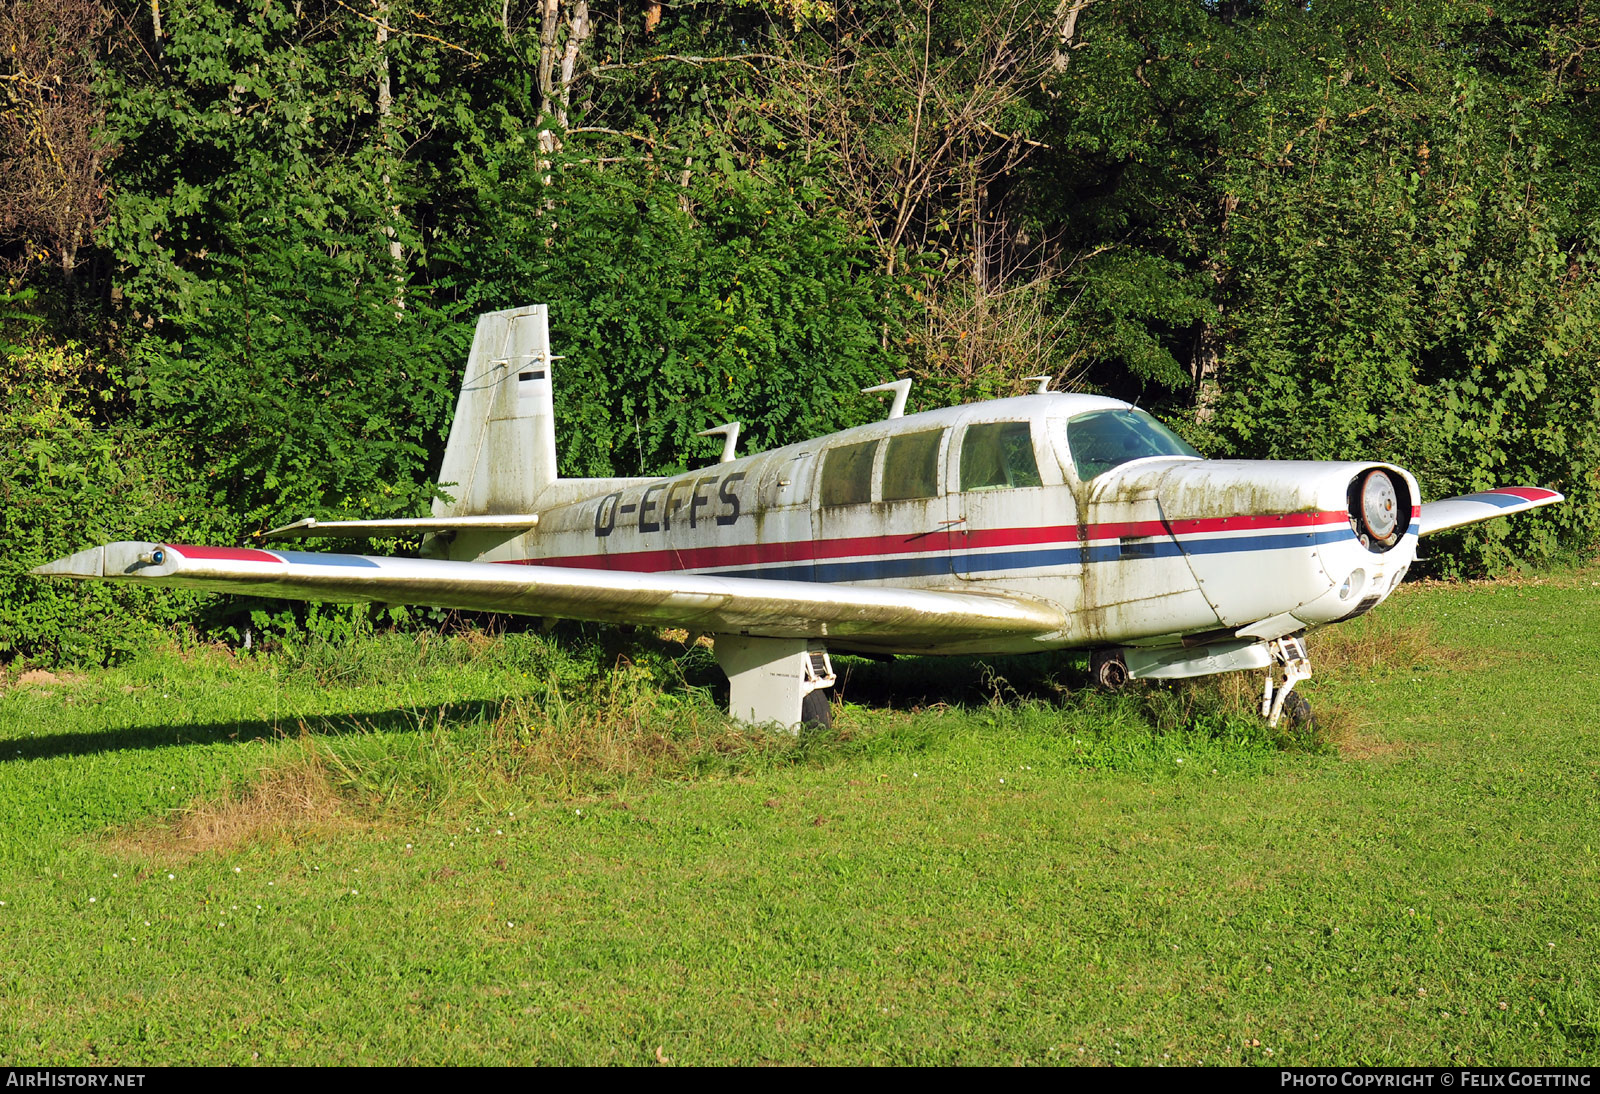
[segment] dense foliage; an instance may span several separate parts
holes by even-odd
[[[545,301],[563,362],[557,405],[564,474],[626,474],[682,468],[712,451],[695,431],[737,416],[754,446],[784,443],[878,413],[857,388],[914,374],[921,405],[1017,391],[1021,377],[1049,371],[1065,385],[1142,398],[1212,455],[1390,458],[1415,470],[1431,497],[1515,481],[1560,488],[1570,504],[1440,543],[1434,569],[1463,573],[1590,547],[1600,529],[1596,246],[1600,223],[1599,19],[1584,5],[1557,0],[1270,3],[1253,0],[860,0],[854,3],[651,3],[275,0],[244,6],[210,0],[5,0],[0,3],[0,252],[9,276],[0,425],[13,456],[0,473],[8,570],[0,577],[0,655],[104,657],[129,635],[192,609],[177,598],[41,586],[18,575],[48,555],[122,535],[236,539],[298,515],[380,516],[424,511],[476,311]]]

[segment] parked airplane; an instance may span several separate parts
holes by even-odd
[[[721,463],[668,478],[573,479],[558,478],[546,307],[541,305],[481,315],[439,478],[455,501],[435,501],[433,517],[410,520],[301,521],[266,533],[266,538],[423,535],[421,559],[123,541],[93,548],[36,568],[43,576],[112,579],[291,599],[396,603],[686,628],[715,635],[714,654],[730,679],[732,717],[757,724],[829,721],[826,690],[835,680],[827,649],[889,654],[1011,653],[1087,647],[1097,681],[1113,687],[1133,678],[1177,678],[1240,670],[1265,671],[1262,712],[1271,722],[1310,714],[1294,686],[1311,674],[1302,634],[1368,612],[1392,592],[1415,560],[1419,536],[1560,501],[1554,490],[1514,487],[1422,504],[1418,482],[1402,468],[1382,463],[1208,461],[1152,416],[1115,399],[1040,390],[1035,394],[903,415],[910,380],[881,386],[895,395],[887,420],[737,459],[738,423],[727,423]]]

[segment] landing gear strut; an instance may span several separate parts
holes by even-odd
[[[1288,713],[1291,723],[1308,724],[1312,718],[1309,704],[1304,697],[1293,693],[1294,686],[1311,676],[1311,668],[1305,646],[1300,638],[1291,636],[1274,640],[1267,644],[1273,664],[1268,667],[1264,688],[1261,711],[1270,726],[1275,728],[1284,714]],[[1283,681],[1275,684],[1274,676],[1281,669]]]

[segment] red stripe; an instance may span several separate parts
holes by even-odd
[[[1557,492],[1539,488],[1499,488],[1483,492],[1517,497],[1526,501],[1535,502],[1542,501],[1557,496]]]
[[[638,572],[655,572],[788,562],[803,562],[862,556],[889,556],[928,553],[953,553],[1004,547],[1080,541],[1078,526],[978,530],[968,533],[942,531],[912,536],[898,535],[733,545],[510,560],[513,564],[583,567]],[[1341,511],[1215,518],[1174,522],[1174,531],[1183,536],[1214,532],[1296,528],[1347,524],[1349,516]],[[1160,520],[1091,525],[1087,530],[1089,540],[1166,537],[1167,529]]]
[[[284,560],[273,554],[263,551],[251,549],[189,545],[164,544],[168,548],[176,551],[183,557],[195,560],[207,559],[214,560],[264,562],[270,563],[283,564]]]
[[[1244,515],[1232,517],[1174,521],[1171,526],[1175,535],[1185,535],[1213,532],[1306,527],[1349,523],[1349,515],[1341,510],[1273,515]]]

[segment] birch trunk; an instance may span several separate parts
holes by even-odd
[[[1060,0],[1055,11],[1057,39],[1052,58],[1053,68],[1058,72],[1064,70],[1067,66],[1069,51],[1075,48],[1076,25],[1079,15],[1096,0]]]
[[[392,150],[390,137],[392,102],[389,61],[386,47],[389,35],[387,20],[389,9],[388,0],[377,0],[375,7],[377,15],[376,43],[378,54],[376,105],[379,122],[379,136],[384,150],[386,163]],[[399,219],[400,209],[394,198],[391,176],[386,166],[381,179],[385,203],[392,222],[384,228],[389,240],[388,249],[391,260],[395,267],[397,281],[402,279],[403,250],[393,223]]]
[[[557,40],[559,32],[559,0],[542,0],[538,79],[540,99],[539,113],[541,122],[552,113],[554,106],[554,78]],[[546,128],[539,133],[541,150],[550,151],[548,144],[551,136]]]
[[[563,131],[568,125],[571,91],[579,55],[583,45],[590,35],[591,25],[587,0],[574,0],[561,67],[560,107],[558,113],[558,122]]]

